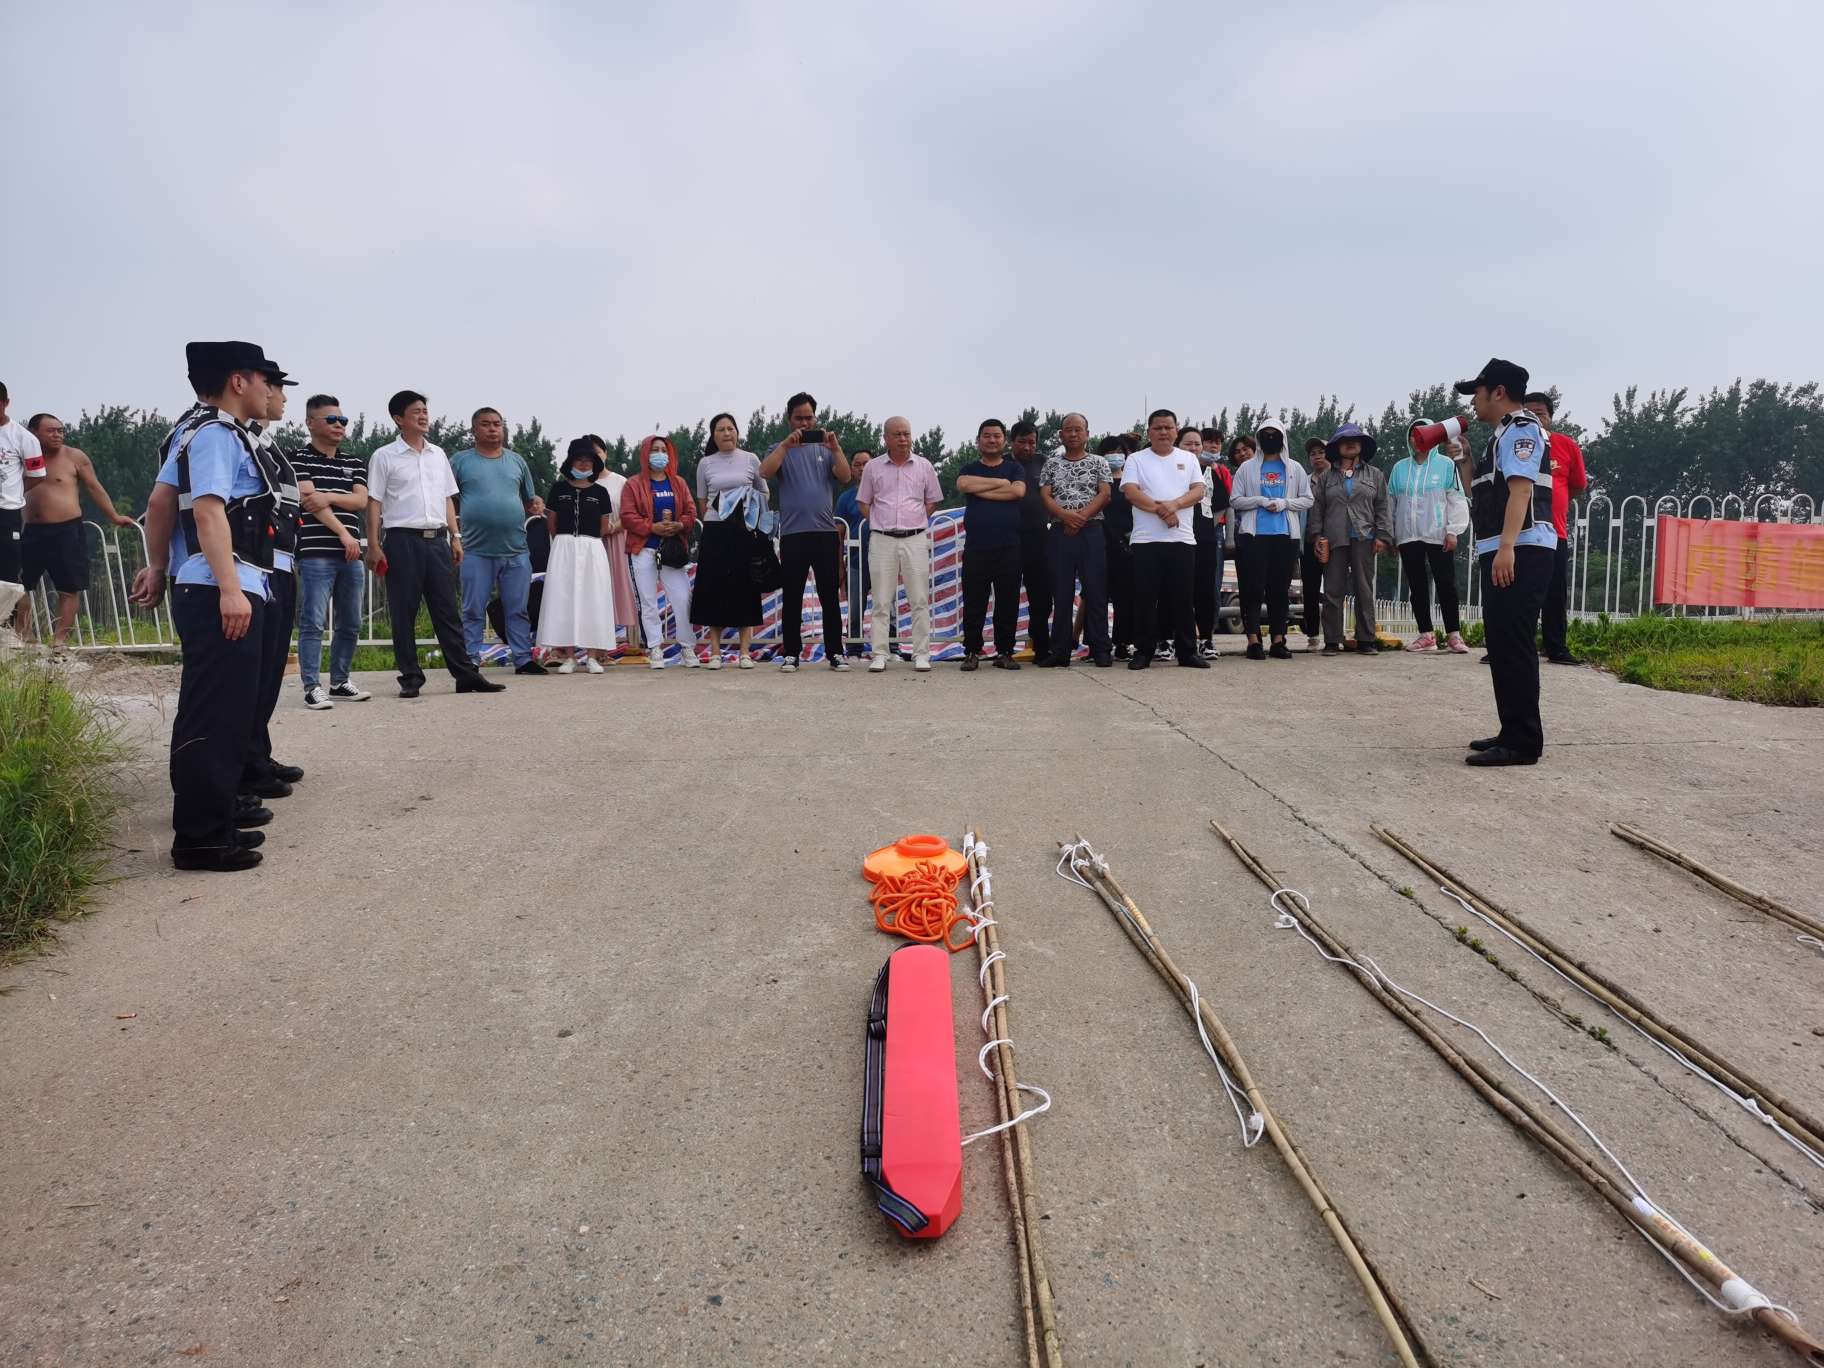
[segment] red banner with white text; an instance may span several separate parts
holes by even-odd
[[[1657,547],[1654,580],[1654,603],[1664,605],[1824,610],[1824,526],[1661,517],[1657,521]]]

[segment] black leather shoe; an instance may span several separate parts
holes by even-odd
[[[1210,662],[1199,655],[1192,655],[1180,658],[1176,661],[1179,667],[1207,670],[1211,668]]]
[[[979,656],[975,654],[966,654],[960,667],[963,672],[973,672],[979,669]]]
[[[248,869],[257,866],[263,858],[261,852],[238,844],[232,846],[193,850],[174,848],[171,853],[173,864],[180,870],[232,872]]]
[[[455,690],[457,694],[474,693],[496,693],[505,691],[505,685],[477,676],[458,680]]]
[[[994,668],[1005,670],[1018,670],[1022,667],[1009,655],[997,653],[992,663]]]
[[[263,826],[271,822],[274,814],[271,809],[256,803],[252,808],[237,808],[233,823],[237,828],[246,829]]]
[[[1115,658],[1110,652],[1092,656],[1094,666],[1097,668],[1111,668]]]
[[[1054,654],[1042,658],[1035,661],[1035,665],[1040,668],[1069,668],[1073,662],[1071,656]]]
[[[515,674],[525,676],[542,676],[550,673],[539,661],[529,661],[515,668]]]
[[[1130,671],[1143,670],[1151,667],[1153,657],[1144,653],[1135,653],[1127,663],[1127,667]]]
[[[302,767],[274,762],[271,768],[272,773],[279,779],[287,783],[294,784],[301,781],[305,773]]]
[[[1576,666],[1582,663],[1575,655],[1566,654],[1546,657],[1547,663],[1566,666]]]
[[[1289,660],[1293,658],[1290,650],[1286,643],[1282,640],[1273,643],[1268,653],[1271,658],[1281,660]]]
[[[1465,756],[1465,764],[1477,767],[1491,767],[1536,764],[1539,757],[1512,750],[1502,745],[1496,745],[1484,750]]]
[[[1501,738],[1497,735],[1470,741],[1469,748],[1472,752],[1484,752],[1501,745]]]
[[[420,686],[416,685],[400,685],[398,696],[402,699],[415,699],[419,697],[420,691]]]
[[[291,784],[275,776],[271,776],[250,782],[243,780],[239,793],[261,799],[289,797],[293,791]]]
[[[237,831],[238,844],[245,849],[254,849],[263,845],[265,838],[265,833],[261,831]]]
[[[1266,658],[1266,651],[1258,640],[1249,643],[1245,653],[1248,660],[1262,660]]]

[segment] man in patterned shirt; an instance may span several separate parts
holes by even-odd
[[[1103,510],[1111,499],[1111,473],[1106,458],[1087,452],[1088,424],[1083,414],[1067,413],[1060,428],[1061,452],[1051,454],[1044,463],[1040,479],[1043,506],[1050,519],[1048,555],[1052,576],[1054,619],[1050,637],[1052,650],[1036,662],[1041,668],[1069,666],[1075,637],[1072,617],[1077,586],[1081,583],[1085,634],[1095,666],[1108,669],[1114,661],[1109,634],[1105,540],[1102,527]]]

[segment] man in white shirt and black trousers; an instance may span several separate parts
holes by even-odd
[[[1193,607],[1195,544],[1190,509],[1202,500],[1208,479],[1194,455],[1177,447],[1178,423],[1174,412],[1163,408],[1148,415],[1148,447],[1128,458],[1122,476],[1122,489],[1133,511],[1132,550],[1137,643],[1142,643],[1128,663],[1129,670],[1143,670],[1152,665],[1152,645],[1163,626],[1169,626],[1180,667],[1207,669],[1211,666],[1198,652]],[[1158,623],[1162,597],[1170,622]]]
[[[389,413],[401,433],[399,439],[373,452],[368,469],[368,566],[377,572],[383,563],[400,698],[416,699],[426,679],[419,664],[415,622],[421,601],[429,610],[435,635],[459,694],[503,692],[505,686],[484,678],[467,654],[457,595],[456,568],[463,557],[454,498],[459,489],[443,449],[427,440],[430,421],[426,396],[404,389],[389,400]]]

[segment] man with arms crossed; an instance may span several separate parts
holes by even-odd
[[[328,711],[336,701],[364,701],[371,696],[349,679],[359,632],[364,581],[360,515],[367,505],[366,471],[358,460],[342,455],[341,446],[349,421],[336,397],[317,393],[306,402],[306,419],[310,445],[292,458],[298,477],[304,519],[300,527],[297,569],[299,580],[298,653],[305,708]],[[330,684],[326,690],[321,683],[322,639],[332,604],[334,624],[330,653]]]

